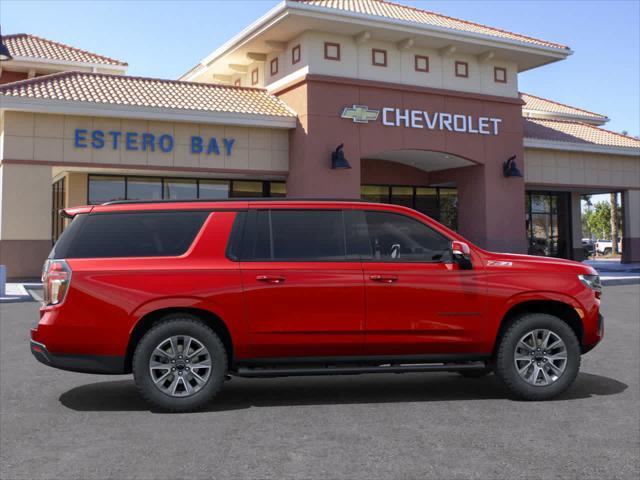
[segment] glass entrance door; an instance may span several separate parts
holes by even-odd
[[[570,223],[570,205],[569,192],[526,192],[526,223],[529,247],[528,254],[535,255],[569,258]]]

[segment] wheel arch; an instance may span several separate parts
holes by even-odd
[[[137,345],[140,340],[149,329],[167,315],[177,313],[185,313],[197,317],[217,334],[225,347],[227,354],[229,367],[233,366],[234,353],[232,336],[226,324],[217,314],[205,309],[194,307],[184,307],[169,307],[161,308],[148,312],[137,321],[129,336],[129,339],[126,350],[124,363],[125,373],[131,373],[132,369],[132,361],[134,352]]]
[[[534,313],[542,313],[555,316],[566,323],[575,333],[581,346],[583,342],[584,328],[582,320],[575,307],[571,303],[557,299],[542,298],[544,299],[524,299],[510,306],[503,316],[497,334],[493,350],[493,356],[494,358],[502,337],[510,325],[523,315]]]

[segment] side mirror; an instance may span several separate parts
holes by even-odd
[[[460,241],[454,240],[451,244],[451,250],[453,262],[459,265],[460,269],[465,270],[469,270],[474,268],[471,261],[471,251],[469,245],[465,243]]]

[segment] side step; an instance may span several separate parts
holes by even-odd
[[[240,367],[230,373],[235,376],[248,378],[269,377],[302,376],[333,375],[344,375],[378,373],[404,373],[427,372],[459,371],[464,370],[481,370],[486,368],[486,363],[482,362],[474,363],[421,364],[414,364],[402,365],[396,364],[361,366],[341,366],[337,365],[327,366],[275,367],[277,368],[269,367],[264,368],[256,367]]]

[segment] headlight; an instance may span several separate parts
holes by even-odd
[[[598,298],[602,292],[602,288],[599,275],[585,274],[579,274],[578,277],[581,282],[587,287],[593,290]]]

